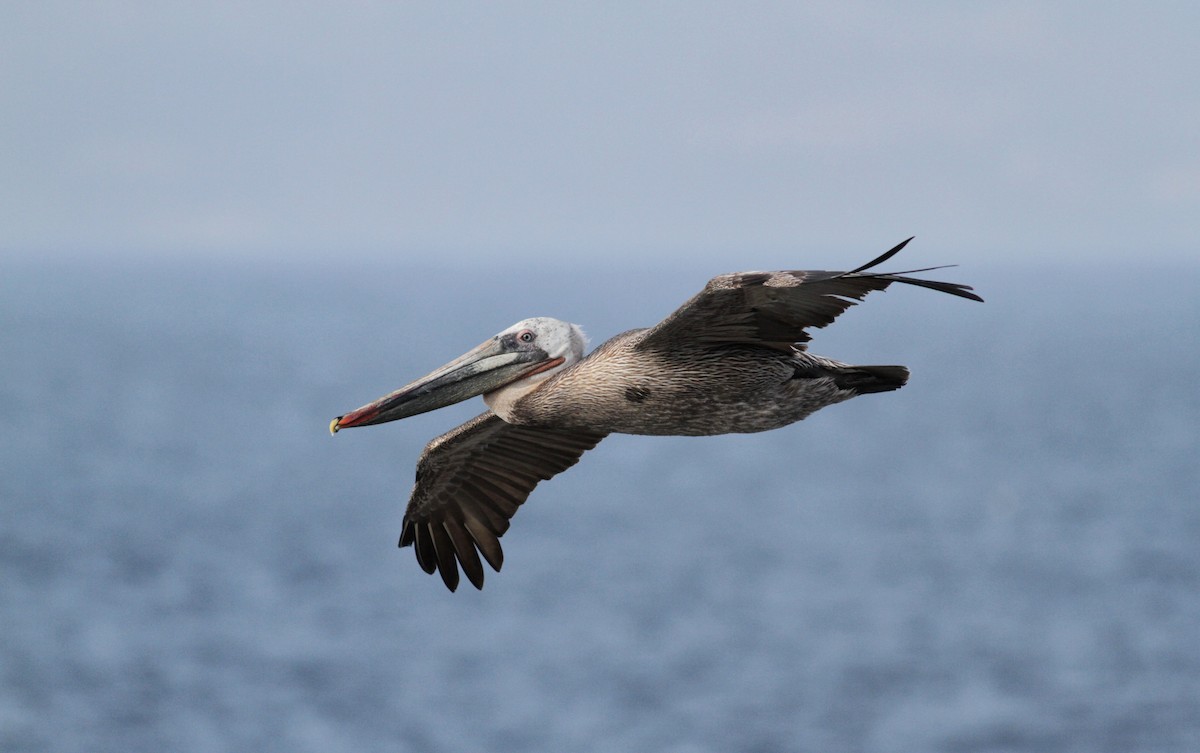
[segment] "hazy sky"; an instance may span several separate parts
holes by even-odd
[[[1200,3],[839,2],[781,3],[300,3],[3,3],[0,14],[0,258],[36,254],[259,256],[272,259],[369,257],[536,260],[606,253],[613,261],[697,259],[752,267],[796,265],[881,251],[911,233],[920,236],[918,263],[999,259],[1196,258],[1200,247]]]

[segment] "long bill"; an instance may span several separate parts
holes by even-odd
[[[500,338],[492,338],[446,365],[396,391],[333,420],[330,425],[331,434],[343,428],[372,425],[397,420],[451,405],[497,389],[518,379],[557,365],[563,359],[550,359],[546,352],[538,348],[515,350],[506,348]]]

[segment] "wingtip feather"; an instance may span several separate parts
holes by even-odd
[[[874,267],[887,261],[898,253],[910,242],[916,237],[911,235],[910,237],[899,243],[878,257],[859,267],[844,274],[849,275],[857,274]]]

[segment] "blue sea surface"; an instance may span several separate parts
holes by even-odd
[[[453,595],[395,544],[417,457],[425,441],[483,410],[480,400],[391,424],[328,434],[329,419],[411,381],[524,316],[550,315],[582,323],[597,343],[622,330],[655,323],[721,270],[483,269],[394,267],[11,263],[0,276],[0,751],[80,751],[605,751],[1192,752],[1200,749],[1200,268],[959,268],[934,274],[975,285],[989,302],[981,305],[914,288],[875,294],[814,337],[812,351],[850,362],[908,364],[914,377],[901,392],[864,396],[777,432],[708,438],[609,437],[574,468],[537,488],[505,537],[506,566],[478,593],[466,583]]]

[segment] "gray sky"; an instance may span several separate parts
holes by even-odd
[[[979,260],[1196,258],[1200,234],[1200,3],[857,3],[238,3],[3,3],[0,18],[0,259],[35,254],[357,258],[512,259],[518,263],[604,253],[614,261],[693,260],[745,267],[823,265],[881,251],[911,233],[920,239],[907,256],[916,263]]]

